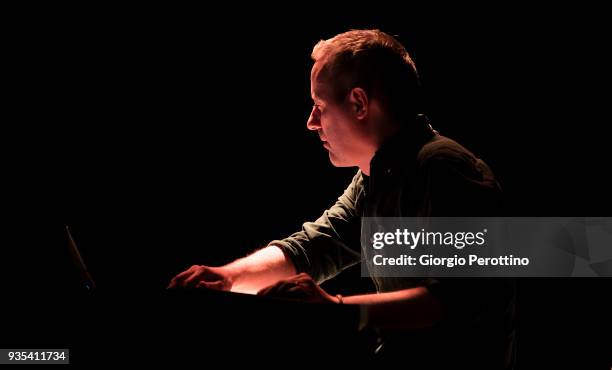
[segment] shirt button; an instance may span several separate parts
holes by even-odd
[[[385,174],[387,175],[391,175],[392,171],[389,167],[387,170],[386,168]]]

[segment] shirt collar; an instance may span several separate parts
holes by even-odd
[[[438,134],[431,126],[426,116],[420,114],[414,121],[407,125],[395,135],[387,141],[377,150],[370,163],[370,172],[372,176],[381,175],[392,175],[396,170],[398,166],[402,167],[407,161],[414,160],[418,152],[422,147],[426,143]]]

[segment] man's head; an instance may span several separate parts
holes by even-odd
[[[331,162],[337,166],[358,166],[363,169],[369,169],[369,162],[381,143],[402,124],[409,124],[419,111],[419,83],[416,68],[404,47],[392,37],[378,30],[353,30],[319,42],[313,49],[312,56],[314,63],[311,74],[311,93],[314,105],[307,125],[309,129],[317,131],[329,152]]]

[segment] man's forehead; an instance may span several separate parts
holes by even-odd
[[[311,84],[311,94],[313,99],[318,99],[322,98],[322,90],[323,86],[321,86],[321,84],[315,81],[312,81]]]
[[[321,80],[320,75],[321,69],[322,71],[323,64],[317,61],[313,66],[311,72],[311,93],[313,96],[313,98],[320,98],[324,97],[325,93],[327,90],[325,83]]]

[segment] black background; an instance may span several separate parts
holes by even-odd
[[[64,294],[71,282],[62,233],[63,224],[70,225],[101,291],[109,297],[136,290],[158,295],[172,276],[193,264],[219,265],[299,229],[302,222],[315,218],[338,197],[354,173],[354,169],[333,169],[317,137],[304,127],[310,110],[309,90],[310,50],[318,40],[352,28],[379,28],[397,37],[414,57],[428,98],[428,113],[436,130],[462,143],[492,166],[506,194],[509,216],[610,216],[607,132],[610,74],[608,48],[609,27],[598,8],[503,8],[375,9],[358,14],[334,13],[315,4],[296,8],[237,7],[234,11],[153,8],[121,9],[34,8],[5,13],[4,42],[6,113],[1,138],[6,218],[3,247],[6,290],[36,296],[40,294]],[[518,301],[519,353],[525,364],[580,363],[600,360],[609,351],[610,322],[605,306],[610,295],[609,279],[521,279]],[[325,285],[332,292],[350,293],[370,287],[354,270]]]

